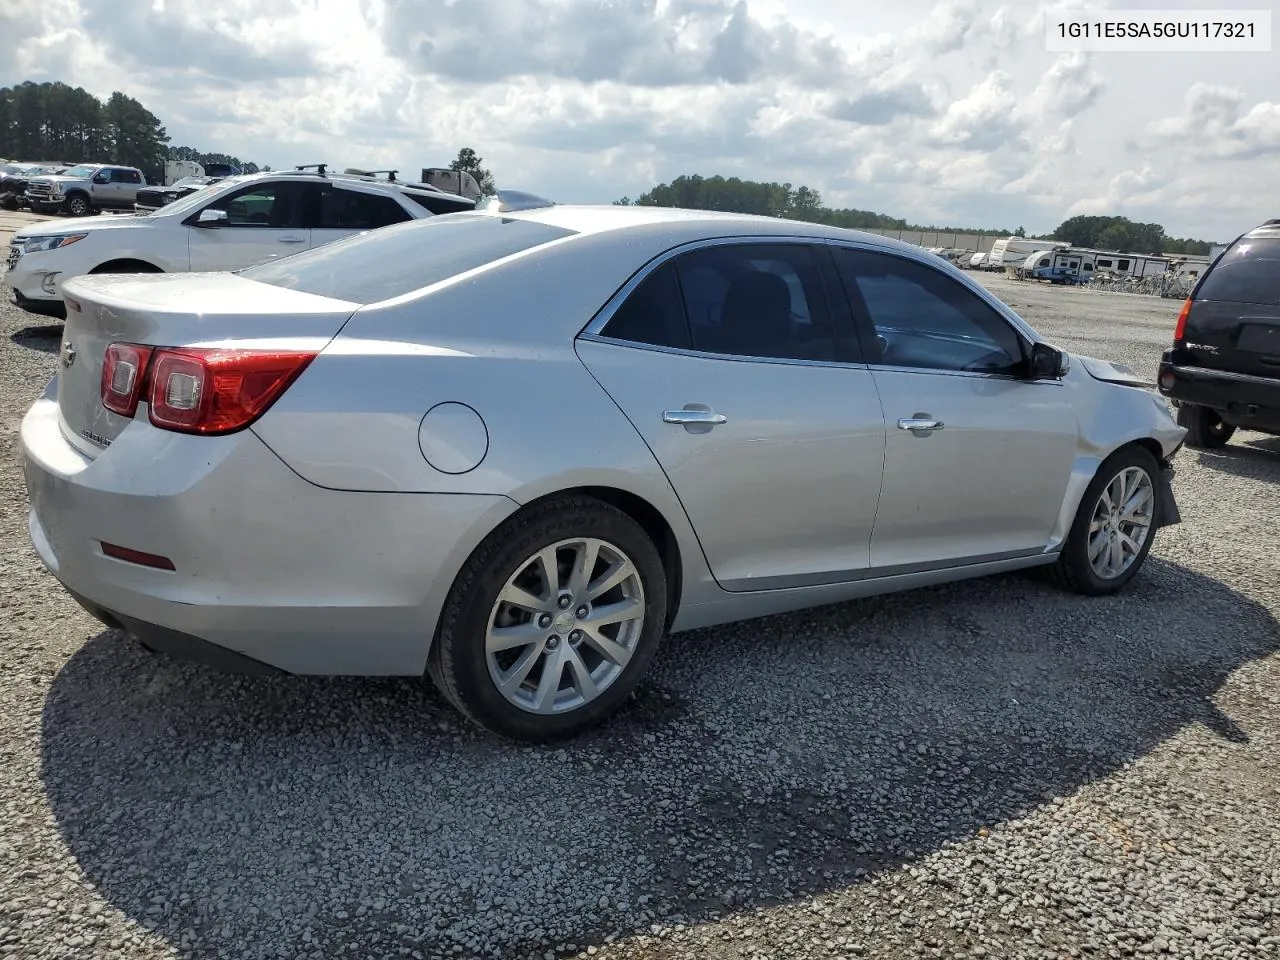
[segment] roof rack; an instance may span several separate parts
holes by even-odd
[[[317,174],[322,177],[326,175],[327,163],[319,163],[317,164],[304,164],[295,166],[295,170],[302,171],[312,169],[316,170]]]
[[[499,190],[479,200],[476,205],[476,210],[501,213],[550,207],[556,205],[553,201],[525,191],[511,190]]]
[[[375,180],[378,173],[387,174],[386,178],[387,182],[398,182],[396,178],[398,170],[393,169],[366,170],[354,168],[348,168],[342,172],[347,175],[358,176]]]

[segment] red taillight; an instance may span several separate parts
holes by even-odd
[[[151,424],[165,429],[206,435],[228,433],[244,428],[261,415],[316,356],[315,352],[150,347],[117,342],[108,347],[103,369],[102,402],[108,409],[125,416],[133,416],[142,395],[146,396]]]
[[[177,431],[204,434],[220,434],[242,429],[263,413],[316,356],[315,352],[294,352],[206,349],[156,350],[148,380],[149,418],[154,425]]]
[[[133,417],[143,389],[147,364],[152,352],[151,347],[125,343],[114,343],[108,346],[104,360],[101,383],[101,400],[104,407],[122,416]]]
[[[1174,334],[1174,341],[1181,342],[1184,338],[1187,319],[1192,306],[1192,300],[1189,296],[1184,302],[1177,318]]]

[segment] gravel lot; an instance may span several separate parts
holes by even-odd
[[[1065,595],[1024,574],[994,578],[673,637],[633,706],[606,729],[562,749],[516,748],[473,733],[423,682],[236,678],[150,656],[83,614],[55,585],[28,546],[16,434],[20,417],[52,374],[59,331],[6,305],[0,309],[0,837],[0,954],[22,957],[521,957],[676,958],[1280,956],[1280,558],[1280,440],[1242,434],[1222,453],[1181,453],[1176,487],[1185,523],[1160,534],[1146,571],[1122,597],[1095,601]],[[984,279],[1058,344],[1153,372],[1178,308],[1177,302]]]

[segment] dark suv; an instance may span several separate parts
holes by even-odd
[[[1200,278],[1179,313],[1172,348],[1164,353],[1159,370],[1158,389],[1176,405],[1178,423],[1187,429],[1187,444],[1194,447],[1220,447],[1240,428],[1280,435],[1280,219],[1272,219],[1236,239]]]

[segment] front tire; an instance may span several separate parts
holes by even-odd
[[[603,721],[620,706],[646,673],[665,631],[667,604],[666,578],[660,554],[644,530],[625,513],[592,497],[571,497],[535,504],[506,521],[479,546],[463,568],[448,595],[427,671],[447,699],[469,719],[492,733],[521,741],[544,741],[574,736]]]
[[[1225,423],[1217,412],[1211,408],[1197,404],[1181,403],[1177,411],[1177,423],[1188,431],[1186,441],[1189,447],[1207,449],[1220,448],[1228,442],[1234,433],[1236,428],[1232,425]]]
[[[1060,586],[1084,595],[1099,596],[1114,594],[1122,589],[1137,575],[1150,551],[1156,530],[1158,465],[1151,453],[1137,445],[1120,449],[1102,463],[1083,496],[1070,532],[1052,572]]]
[[[92,205],[88,197],[82,194],[77,193],[67,197],[64,204],[67,214],[73,217],[82,217],[90,215],[92,209]]]

